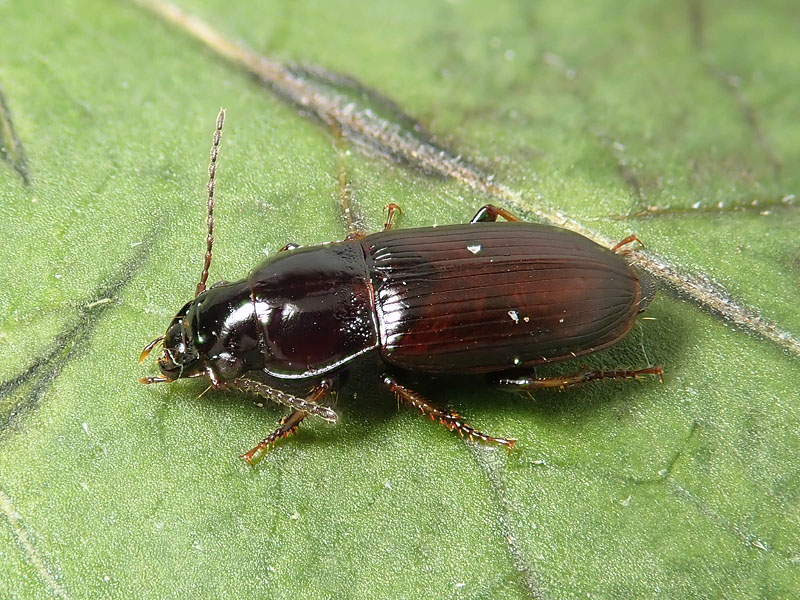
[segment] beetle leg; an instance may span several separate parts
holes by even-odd
[[[485,443],[492,443],[504,446],[509,449],[513,448],[516,439],[494,437],[476,430],[464,421],[463,417],[456,412],[442,409],[432,404],[415,392],[399,384],[390,376],[384,375],[383,382],[399,399],[412,408],[419,410],[421,414],[428,414],[433,421],[437,420],[451,431],[456,431],[462,438],[465,434],[471,441],[478,440]]]
[[[288,243],[277,252],[281,252],[293,250],[299,248],[300,246],[299,244],[293,243],[289,242],[291,243]]]
[[[333,423],[337,421],[338,416],[331,408],[317,403],[322,396],[317,397],[316,388],[304,399],[285,392],[261,382],[245,378],[238,378],[228,381],[221,382],[219,388],[232,389],[256,395],[272,401],[326,420]],[[324,380],[317,388],[324,388],[326,394],[331,386],[330,380]]]
[[[619,242],[613,247],[611,249],[612,252],[617,253],[618,250],[623,247],[634,242],[638,242],[644,249],[645,247],[644,243],[634,234],[632,234],[623,239]]]
[[[402,211],[398,205],[391,201],[384,209],[387,213],[387,217],[386,221],[384,225],[384,232],[392,229],[394,224],[393,221],[395,213],[398,212],[402,214]]]
[[[280,420],[278,428],[254,447],[239,456],[251,465],[255,464],[253,459],[274,445],[279,439],[289,437],[297,431],[299,425],[309,413],[299,410],[294,410],[289,415],[285,416]]]
[[[491,204],[487,204],[480,208],[470,222],[472,223],[487,222],[495,222],[500,215],[507,221],[519,221],[521,220],[509,211]]]
[[[279,427],[250,450],[239,456],[252,465],[254,457],[262,453],[268,449],[280,439],[289,437],[296,432],[301,422],[311,413],[307,410],[295,409],[288,415],[283,417],[279,423]],[[306,397],[304,401],[310,405],[319,406],[319,402],[330,393],[332,385],[330,379],[325,379],[312,389]]]
[[[511,392],[570,387],[593,381],[604,379],[638,379],[644,375],[657,375],[663,382],[663,373],[661,365],[637,370],[625,370],[621,369],[586,371],[571,375],[556,377],[548,377],[540,378],[523,376],[498,379],[496,383],[502,390]]]

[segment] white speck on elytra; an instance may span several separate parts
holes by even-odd
[[[519,322],[519,316],[517,312],[513,310],[508,310],[508,314],[513,321],[518,324]]]
[[[476,255],[480,252],[482,248],[481,245],[469,245],[471,246],[467,246],[467,250]]]

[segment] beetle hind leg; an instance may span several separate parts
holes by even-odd
[[[390,376],[384,375],[383,382],[396,396],[402,402],[421,413],[430,416],[431,420],[438,421],[450,430],[456,432],[462,437],[466,436],[472,441],[478,440],[484,443],[490,443],[504,446],[511,450],[515,443],[515,439],[490,436],[475,429],[465,422],[462,416],[456,412],[442,409],[432,404],[415,392],[399,384]]]
[[[645,375],[656,375],[663,381],[663,371],[661,366],[654,366],[636,370],[613,369],[605,370],[584,371],[570,375],[538,378],[534,376],[506,377],[499,378],[494,382],[500,389],[511,392],[540,390],[541,389],[558,389],[576,386],[581,384],[604,379],[639,379]]]

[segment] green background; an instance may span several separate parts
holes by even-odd
[[[337,205],[339,154],[330,131],[179,30],[131,3],[68,0],[64,2],[0,2],[0,87],[27,160],[28,186],[11,163],[0,163],[0,240],[0,598],[70,597],[396,598],[792,598],[800,587],[799,355],[753,336],[663,290],[626,341],[579,364],[562,364],[554,372],[571,372],[583,366],[664,366],[665,382],[607,382],[565,392],[512,396],[470,384],[433,387],[432,398],[460,409],[479,430],[520,439],[514,451],[474,446],[396,404],[371,371],[357,374],[359,393],[338,396],[339,425],[311,422],[252,469],[236,457],[273,428],[283,409],[257,406],[239,394],[207,393],[200,381],[145,387],[135,379],[156,372],[152,362],[136,366],[136,356],[193,293],[202,263],[205,171],[213,122],[220,105],[228,109],[218,180],[217,245],[211,280],[237,278],[288,241],[306,244],[339,239],[346,233]],[[800,11],[796,2],[476,2],[187,2],[180,6],[255,51],[282,62],[307,63],[356,78],[365,88],[326,90],[352,96],[356,108],[395,118],[368,90],[390,98],[447,148],[522,195],[522,207],[556,209],[614,240],[635,231],[653,253],[710,278],[785,331],[800,335],[798,217],[793,198],[800,175]],[[371,230],[381,227],[385,203],[401,204],[400,227],[463,222],[491,199],[454,180],[429,175],[350,145],[343,159],[354,198]],[[659,213],[646,218],[612,219],[651,208]]]

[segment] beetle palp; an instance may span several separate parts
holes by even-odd
[[[164,340],[165,336],[162,335],[148,343],[139,355],[138,364],[140,364],[148,357],[152,350],[156,345],[160,343]]]

